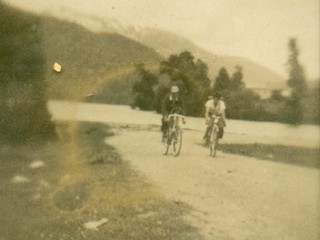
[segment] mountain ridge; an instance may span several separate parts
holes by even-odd
[[[67,8],[60,10],[62,11],[57,10],[61,19],[76,23],[94,32],[100,32],[115,33],[131,39],[153,49],[164,58],[168,58],[172,54],[178,54],[184,51],[190,51],[197,60],[198,58],[207,63],[209,70],[209,77],[214,81],[221,67],[225,67],[230,75],[231,76],[235,70],[235,66],[242,66],[244,75],[244,81],[248,88],[254,88],[274,90],[275,89],[282,89],[286,87],[286,81],[284,78],[262,64],[255,62],[244,57],[236,56],[232,56],[216,55],[198,46],[190,40],[179,35],[166,30],[147,27],[138,27],[124,24],[117,20],[112,18],[97,16],[90,14],[86,14]],[[50,14],[54,15],[58,15],[53,9]]]

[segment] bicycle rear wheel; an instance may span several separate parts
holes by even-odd
[[[213,128],[212,133],[210,137],[210,156],[214,157],[216,156],[217,142],[217,131],[218,130],[214,129]]]
[[[172,145],[173,153],[174,156],[178,156],[180,154],[182,143],[182,132],[180,128],[180,127],[177,126],[174,133],[173,133],[171,141]]]

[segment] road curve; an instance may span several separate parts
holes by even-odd
[[[187,220],[199,228],[206,239],[245,239],[282,240],[319,239],[320,208],[319,199],[319,183],[320,175],[319,170],[272,162],[218,152],[215,160],[209,157],[209,150],[200,145],[200,141],[202,134],[194,131],[184,131],[183,138],[183,145],[181,155],[177,157],[170,156],[163,156],[159,132],[153,131],[126,131],[122,130],[117,132],[116,136],[107,139],[107,142],[116,148],[125,160],[129,161],[133,167],[150,181],[155,184],[166,197],[178,202],[184,202],[191,206],[194,210]]]
[[[138,131],[127,129],[115,129],[116,135],[105,140],[110,144],[114,146],[122,156],[128,162],[149,181],[159,188],[164,196],[177,202],[183,202],[191,206],[194,210],[186,220],[198,227],[206,239],[263,239],[295,240],[306,239],[315,240],[319,239],[320,210],[319,191],[320,174],[318,169],[307,168],[298,166],[267,161],[263,161],[252,158],[218,152],[217,158],[213,159],[208,156],[209,150],[200,145],[204,126],[202,118],[187,118],[188,123],[184,127],[182,151],[180,157],[163,156],[159,130],[147,130],[146,126],[159,126],[160,116],[154,113],[133,110],[126,106],[121,106],[55,101],[50,101],[48,106],[54,121],[82,121],[107,123],[113,126],[124,124],[132,124],[142,126]],[[249,143],[253,142],[314,147],[319,145],[319,128],[312,126],[304,126],[293,128],[283,124],[257,123],[229,120],[224,141],[232,143]]]

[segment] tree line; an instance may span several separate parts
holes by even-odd
[[[134,101],[133,106],[145,110],[154,110],[161,113],[161,104],[166,94],[168,94],[171,86],[175,85],[179,87],[181,95],[186,104],[187,115],[199,117],[203,116],[204,110],[204,105],[209,95],[218,94],[222,96],[227,106],[226,116],[231,119],[236,119],[258,121],[275,121],[293,124],[310,123],[315,123],[319,124],[319,103],[317,97],[319,97],[319,88],[310,90],[307,86],[303,68],[298,60],[299,52],[297,46],[296,39],[290,39],[288,44],[289,50],[289,56],[287,64],[289,74],[287,84],[290,94],[289,96],[283,96],[280,91],[274,90],[269,99],[261,99],[261,97],[246,87],[244,80],[243,68],[240,66],[235,66],[234,71],[231,76],[225,67],[222,67],[213,82],[208,76],[208,66],[200,59],[195,59],[191,52],[185,51],[176,55],[174,54],[159,64],[159,69],[157,73],[146,70],[143,64],[136,65],[136,72],[140,75],[140,80],[136,82],[133,86]],[[306,112],[310,107],[318,110],[310,111],[311,115],[306,118]]]

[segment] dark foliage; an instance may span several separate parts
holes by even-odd
[[[213,92],[215,93],[219,93],[221,95],[226,95],[230,91],[231,85],[231,81],[228,73],[226,69],[227,68],[222,67],[219,72],[218,76],[216,78],[215,83],[213,88]]]
[[[160,62],[160,74],[167,74],[171,80],[170,85],[176,85],[179,87],[182,98],[185,99],[187,114],[193,116],[199,116],[203,114],[203,106],[205,101],[207,97],[207,90],[209,86],[210,81],[208,77],[208,68],[206,64],[199,59],[195,60],[193,55],[190,52],[186,51],[176,55],[171,55],[168,60]],[[156,106],[160,106],[161,97],[157,95],[156,98],[157,99]],[[164,87],[160,87],[157,94],[164,94]]]
[[[46,107],[46,99],[45,92],[46,88],[44,80],[46,63],[43,54],[41,34],[37,31],[41,20],[35,16],[6,7],[0,1],[0,103],[0,134],[2,142],[11,143],[23,142],[32,139],[48,139],[54,136],[54,127],[50,121],[50,117]]]
[[[264,108],[261,103],[260,97],[249,90],[245,89],[243,90],[233,91],[229,92],[225,99],[226,99],[227,107],[226,114],[228,118],[235,119],[247,120],[262,121],[267,120],[267,114]]]
[[[308,88],[306,96],[302,99],[302,103],[304,108],[304,117],[303,122],[307,123],[320,124],[320,90],[319,86],[320,80],[316,81],[318,82],[317,86],[314,88]]]
[[[306,85],[304,71],[298,59],[299,53],[297,46],[296,39],[289,39],[289,51],[288,68],[289,74],[288,85],[291,90],[291,96],[287,101],[286,108],[287,112],[286,113],[286,117],[285,121],[289,123],[295,124],[299,124],[303,122],[303,111],[302,98],[305,96],[307,88]]]
[[[230,84],[230,90],[232,91],[236,91],[241,90],[245,88],[245,83],[243,81],[243,76],[242,67],[237,65],[235,68],[236,68],[236,71],[233,73]]]
[[[159,84],[156,90],[155,95],[155,106],[154,106],[156,111],[159,113],[161,112],[162,102],[165,97],[169,92],[169,88],[168,88],[161,84]]]
[[[144,68],[143,64],[141,64],[136,67],[136,70],[139,75],[141,79],[140,81],[136,82],[133,86],[133,92],[137,94],[136,95],[134,105],[136,107],[138,107],[143,110],[154,110],[155,92],[154,94],[153,87],[158,83],[157,79],[156,75],[155,75],[148,71]]]

